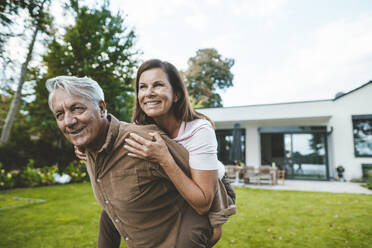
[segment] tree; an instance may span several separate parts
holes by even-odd
[[[9,138],[16,114],[17,114],[21,99],[21,93],[23,85],[24,84],[28,65],[31,60],[34,47],[37,36],[39,32],[47,32],[47,25],[50,23],[50,19],[46,11],[49,8],[45,6],[46,3],[50,3],[46,0],[40,1],[33,1],[36,7],[32,9],[30,14],[31,18],[31,27],[34,29],[30,43],[28,47],[28,52],[25,61],[22,65],[18,85],[6,119],[3,127],[0,139],[0,145],[1,145],[7,142]]]
[[[33,9],[36,8],[35,4],[31,1],[32,2],[28,2],[27,0],[1,0],[0,9],[0,27],[2,31],[0,33],[0,57],[2,57],[3,51],[3,46],[7,39],[8,38],[14,36],[14,34],[11,30],[11,26],[13,22],[14,15],[17,15],[20,9],[29,9],[28,13],[33,13]]]
[[[192,99],[194,106],[201,107],[223,107],[221,96],[217,93],[217,89],[225,89],[233,86],[233,75],[230,70],[234,64],[234,60],[231,58],[223,58],[216,49],[210,48],[205,49],[201,49],[196,52],[196,56],[192,57],[188,60],[188,69],[183,73],[187,86],[188,91]]]
[[[138,63],[136,58],[139,53],[139,51],[133,49],[136,36],[134,30],[130,29],[124,24],[124,20],[120,13],[113,15],[109,9],[107,0],[100,9],[90,9],[87,7],[79,7],[76,1],[72,1],[72,8],[75,13],[76,24],[67,28],[66,33],[61,40],[55,39],[51,42],[48,48],[49,52],[42,58],[47,67],[47,74],[42,78],[49,78],[61,75],[72,75],[80,77],[88,76],[98,82],[104,91],[106,104],[109,112],[113,114],[122,120],[129,120],[133,104],[133,88],[132,83],[135,69]]]
[[[31,125],[33,128],[32,133],[38,137],[37,144],[42,144],[43,150],[39,150],[39,159],[49,164],[57,162],[62,167],[74,159],[72,146],[65,139],[58,129],[54,118],[48,106],[48,93],[45,87],[46,79],[62,75],[71,75],[81,77],[87,76],[97,81],[104,90],[106,103],[108,111],[113,114],[121,120],[129,120],[133,106],[133,88],[132,83],[135,69],[138,63],[136,58],[139,52],[133,48],[136,35],[134,31],[127,26],[119,12],[113,16],[106,1],[99,9],[91,9],[85,6],[79,7],[77,1],[72,1],[71,10],[75,19],[75,23],[67,28],[63,37],[55,37],[49,42],[47,54],[43,56],[43,63],[46,67],[45,69],[37,68],[30,70],[30,80],[35,81],[35,101],[31,102],[26,108],[29,113]]]

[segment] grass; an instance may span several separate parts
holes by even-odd
[[[232,217],[230,221],[224,225],[223,237],[215,247],[293,247],[308,248],[349,247],[372,247],[372,195],[319,193],[310,192],[278,191],[241,188],[236,189],[238,199],[238,214]],[[96,243],[100,208],[94,198],[90,184],[84,183],[24,189],[9,190],[0,192],[0,247],[53,248],[71,248],[96,247]],[[44,199],[46,202],[24,201],[25,198],[30,199]],[[14,197],[19,197],[16,201]]]

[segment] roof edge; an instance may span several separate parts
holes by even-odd
[[[352,93],[353,92],[358,90],[366,86],[367,86],[367,85],[372,83],[372,80],[371,80],[366,83],[352,90],[350,90],[350,91],[339,96],[334,98],[333,101],[335,101],[347,95]]]
[[[197,108],[196,110],[218,109],[225,108],[238,108],[247,107],[264,106],[277,105],[292,104],[307,103],[316,102],[333,101],[337,100],[343,97],[368,85],[368,84],[372,84],[372,80],[371,80],[366,83],[340,96],[336,97],[332,99],[311,100],[307,101],[303,101],[285,102],[272,103],[262,104],[242,105],[238,106],[220,107],[202,108]]]

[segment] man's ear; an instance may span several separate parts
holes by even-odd
[[[104,101],[102,100],[100,100],[98,104],[100,111],[100,116],[103,117],[105,116],[106,112],[106,105]]]

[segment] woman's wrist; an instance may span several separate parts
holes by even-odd
[[[175,163],[173,158],[169,153],[169,151],[164,157],[163,155],[161,161],[159,161],[159,163],[164,169],[171,168],[174,164]]]

